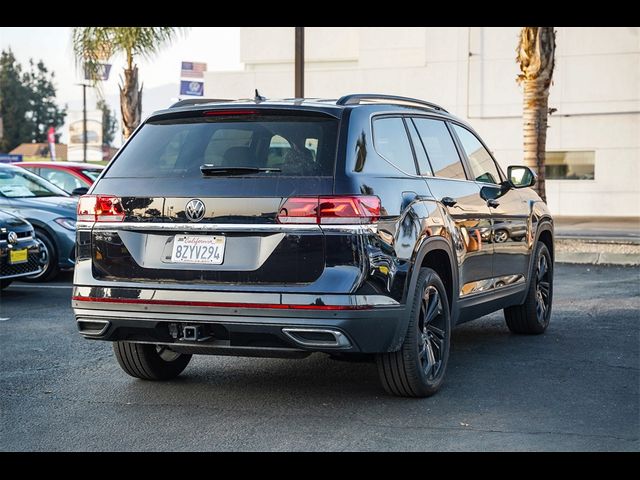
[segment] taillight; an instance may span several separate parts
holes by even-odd
[[[278,214],[278,222],[283,223],[291,223],[300,224],[304,223],[321,224],[361,224],[374,222],[380,219],[380,199],[376,196],[322,196],[320,197],[292,197],[287,199],[282,206]]]
[[[380,199],[376,196],[338,196],[334,197],[320,197],[318,215],[320,219],[320,223],[330,224],[331,223],[368,223],[377,221],[380,216]]]
[[[125,216],[124,211],[119,198],[115,196],[101,195],[86,195],[79,198],[77,209],[77,221],[104,222],[113,222],[122,221]]]
[[[287,199],[280,209],[278,216],[278,221],[281,223],[318,223],[317,221],[318,197],[292,197]]]

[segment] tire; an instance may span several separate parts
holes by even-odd
[[[526,298],[523,304],[509,307],[504,309],[504,314],[507,326],[511,332],[519,334],[541,334],[547,329],[550,320],[553,295],[553,264],[549,250],[544,243],[539,242],[535,251],[534,266]]]
[[[2,290],[8,287],[12,282],[12,280],[8,279],[6,280],[0,280],[0,290]]]
[[[125,372],[131,376],[145,380],[166,380],[175,378],[186,368],[192,356],[191,354],[179,354],[163,347],[150,344],[146,344],[117,341],[113,343],[113,349],[117,360],[120,366]]]
[[[52,280],[59,274],[58,256],[57,251],[53,242],[49,236],[40,229],[35,229],[36,240],[40,243],[43,257],[46,262],[42,271],[38,274],[26,277],[22,280],[30,282],[42,282]]]
[[[509,238],[509,234],[507,230],[499,229],[494,232],[494,242],[497,243],[502,243],[506,242]]]
[[[443,383],[450,350],[451,318],[445,288],[440,278],[435,271],[429,268],[421,268],[416,286],[416,292],[411,309],[407,332],[401,348],[395,352],[382,353],[375,356],[381,382],[384,388],[389,394],[406,397],[427,397],[436,393]]]

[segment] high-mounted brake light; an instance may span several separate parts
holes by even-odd
[[[86,195],[79,198],[77,209],[77,221],[102,222],[114,222],[123,221],[125,214],[120,200],[117,196],[101,195]]]
[[[240,109],[236,110],[217,110],[205,111],[202,116],[221,116],[228,115],[230,116],[235,115],[248,115],[255,114],[258,112],[255,110]]]
[[[307,224],[360,224],[376,222],[380,217],[381,205],[378,196],[322,196],[320,197],[291,197],[284,202],[278,214],[278,221],[282,223]]]

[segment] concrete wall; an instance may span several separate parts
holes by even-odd
[[[331,28],[306,28],[306,72],[305,96],[310,97],[336,98],[346,93],[375,92],[418,97],[439,103],[453,113],[469,121],[484,138],[502,165],[521,163],[522,153],[521,113],[522,93],[515,80],[519,72],[515,57],[519,29],[494,27],[388,28],[377,27]],[[556,215],[587,216],[640,216],[640,37],[638,27],[610,28],[557,27],[556,67],[549,106],[559,109],[549,118],[547,150],[595,150],[595,180],[547,180],[548,204]],[[205,77],[205,94],[212,97],[235,98],[252,97],[254,87],[269,98],[293,97],[294,28],[243,28],[241,32],[241,55],[246,69],[238,72],[206,72]]]

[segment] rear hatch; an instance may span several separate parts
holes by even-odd
[[[315,223],[288,225],[278,217],[288,198],[331,195],[333,190],[339,120],[321,112],[281,110],[255,107],[164,114],[150,119],[134,136],[95,185],[88,200],[102,202],[102,211],[112,214],[97,219],[92,235],[93,276],[100,279],[150,282],[269,284],[314,282],[325,268],[325,240],[320,226]]]

